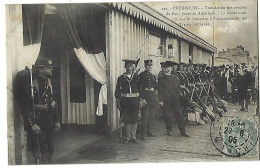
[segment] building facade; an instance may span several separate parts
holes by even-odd
[[[160,62],[169,60],[177,62],[194,63],[205,63],[210,66],[212,66],[214,55],[217,51],[217,48],[172,21],[143,3],[104,3],[102,4],[91,4],[93,13],[98,19],[97,23],[100,25],[98,31],[102,51],[103,51],[106,63],[105,69],[107,82],[101,84],[96,81],[82,66],[84,67],[82,60],[78,61],[70,40],[69,35],[64,27],[56,7],[53,4],[51,12],[45,13],[45,22],[41,44],[40,55],[54,55],[57,60],[58,67],[56,75],[60,88],[60,97],[62,124],[95,124],[97,104],[101,85],[107,85],[107,103],[103,103],[107,108],[107,124],[111,131],[116,131],[119,127],[120,113],[116,107],[116,101],[114,94],[117,77],[124,72],[124,64],[121,59],[141,59],[138,67],[142,72],[144,69],[144,59],[152,59],[154,64],[153,68],[153,72],[156,76],[160,70]],[[23,121],[19,109],[12,91],[16,73],[24,68],[23,66],[27,56],[23,51],[25,50],[23,43],[23,22],[22,18],[23,12],[21,4],[6,5],[7,29],[7,67],[13,67],[7,69],[8,121],[8,140],[9,164],[26,164],[26,134],[23,129]],[[84,81],[79,88],[85,88],[82,97],[77,94],[73,94],[71,85],[75,86],[74,80]],[[82,73],[82,76],[76,76],[72,73],[77,74]]]
[[[217,59],[215,61],[216,64],[214,65],[223,65],[221,64],[228,61],[222,61],[224,60],[228,60],[233,64],[245,63],[246,65],[250,65],[252,64],[252,60],[248,51],[246,51],[244,47],[240,45],[239,45],[234,48],[228,48],[225,52],[224,48],[223,51],[219,51],[217,55]]]

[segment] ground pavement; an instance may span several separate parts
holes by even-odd
[[[103,137],[103,139],[84,146],[82,143],[76,148],[67,152],[63,149],[63,155],[58,159],[54,160],[54,164],[76,164],[99,163],[149,163],[186,161],[184,162],[193,161],[207,161],[230,160],[237,160],[240,158],[232,158],[223,156],[213,145],[210,138],[210,123],[203,125],[197,126],[190,124],[186,126],[187,133],[190,137],[189,138],[180,136],[176,123],[173,127],[174,128],[172,137],[167,135],[163,120],[156,119],[152,127],[153,132],[155,136],[146,138],[148,140],[139,140],[140,144],[121,144],[118,137],[111,138]],[[223,114],[226,116],[251,116],[255,114],[255,105],[250,105],[248,113],[239,111],[239,105],[228,104],[228,113]]]

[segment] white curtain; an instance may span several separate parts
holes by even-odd
[[[34,43],[36,44],[31,44],[23,47],[23,54],[24,58],[22,62],[20,62],[20,67],[23,67],[28,66],[30,69],[34,63],[35,63],[40,51],[41,45],[41,43]]]
[[[79,48],[79,49],[74,48],[74,51],[77,57],[84,68],[91,77],[97,81],[102,84],[102,86],[100,90],[98,102],[98,106],[96,111],[96,115],[101,116],[103,115],[103,104],[107,104],[107,87],[106,80],[107,82],[106,73],[106,65],[105,58],[103,52],[96,54],[88,54],[83,48]]]

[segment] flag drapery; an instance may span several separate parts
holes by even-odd
[[[23,68],[26,66],[31,67],[35,62],[38,56],[40,51],[42,38],[45,14],[45,5],[43,4],[23,4],[22,7],[23,30],[23,46],[24,44],[23,50],[24,60],[25,61],[21,62]]]
[[[82,66],[89,75],[98,82],[102,84],[102,86],[100,90],[98,102],[98,106],[96,112],[97,115],[103,115],[103,104],[107,104],[107,91],[106,80],[107,82],[106,73],[106,65],[105,56],[101,46],[99,34],[97,32],[97,26],[95,16],[92,11],[92,6],[87,4],[73,4],[69,5],[57,5],[57,9],[61,15],[70,38],[72,43],[74,52]]]

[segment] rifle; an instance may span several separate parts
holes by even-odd
[[[41,157],[41,153],[40,148],[39,138],[37,134],[35,134],[33,138],[35,143],[35,149],[34,147],[35,152],[34,150],[35,154],[35,162],[36,164],[40,164]],[[30,77],[31,87],[31,91],[32,107],[33,119],[36,120],[35,110],[34,95],[34,88],[33,79],[32,74],[33,76],[32,72],[33,66],[30,70]]]

